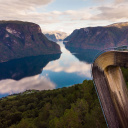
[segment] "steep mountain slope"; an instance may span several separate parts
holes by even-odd
[[[73,32],[71,35],[64,39],[65,42],[67,47],[73,47],[85,49],[99,49],[99,50],[111,47],[126,45],[128,45],[128,23],[126,22],[124,23],[118,23],[103,27],[90,27],[78,29],[74,31]]]
[[[38,25],[34,23],[18,21],[0,21],[0,58],[0,62],[4,62],[13,59],[20,58],[28,56],[32,56],[48,54],[52,54],[61,53],[59,45],[58,45],[54,42],[50,41],[43,35],[39,26],[40,25]]]
[[[61,41],[67,37],[67,34],[64,32],[56,31],[51,32],[45,33],[45,36],[50,40],[55,42],[60,41]]]

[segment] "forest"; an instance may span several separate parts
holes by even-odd
[[[0,127],[3,128],[56,128],[104,128],[107,126],[106,125],[99,102],[92,80],[86,80],[81,84],[79,84],[68,87],[61,88],[53,90],[35,91],[27,91],[23,93],[10,96],[1,99],[0,102]]]
[[[85,80],[82,84],[78,84],[68,87],[61,88],[52,90],[42,90],[44,91],[29,90],[19,94],[14,94],[7,97],[3,98],[0,99],[0,128],[105,128],[107,127],[100,105],[95,89],[94,85],[92,80]],[[126,83],[128,83],[128,69],[122,68],[121,67]]]

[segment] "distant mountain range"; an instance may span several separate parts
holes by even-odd
[[[63,38],[64,40],[67,36],[67,33],[58,31],[54,31],[52,32],[48,32],[44,33],[46,37],[50,40],[55,42],[59,41],[63,41]]]
[[[125,23],[117,23],[110,25],[102,27],[101,26],[95,27],[90,27],[78,29],[74,30],[68,37],[64,39],[66,47],[72,47],[86,49],[95,49],[102,50],[106,48],[115,47],[117,46],[128,45],[128,22],[123,22]]]
[[[39,55],[52,54],[61,53],[59,45],[54,42],[48,40],[41,31],[40,26],[34,23],[29,22],[15,21],[0,21],[0,62],[4,62],[13,59],[20,58],[28,56],[35,56]]]

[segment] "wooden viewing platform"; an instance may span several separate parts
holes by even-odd
[[[124,80],[122,72],[120,68],[121,67],[128,67],[128,51],[108,51],[98,56],[95,60],[92,66],[92,74],[96,89],[96,90],[98,94],[101,105],[106,121],[109,128],[128,128],[128,89]]]

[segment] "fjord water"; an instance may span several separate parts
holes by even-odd
[[[95,56],[99,51],[97,50],[84,50],[72,48],[65,48],[63,42],[58,42],[61,48],[62,54],[49,55],[45,55],[33,57],[29,57],[18,59],[12,60],[4,63],[0,63],[0,98],[11,94],[22,92],[26,90],[34,89],[39,90],[45,90],[66,87],[76,84],[81,83],[86,79],[91,79],[91,71],[90,73],[91,67],[91,63],[92,63]]]

